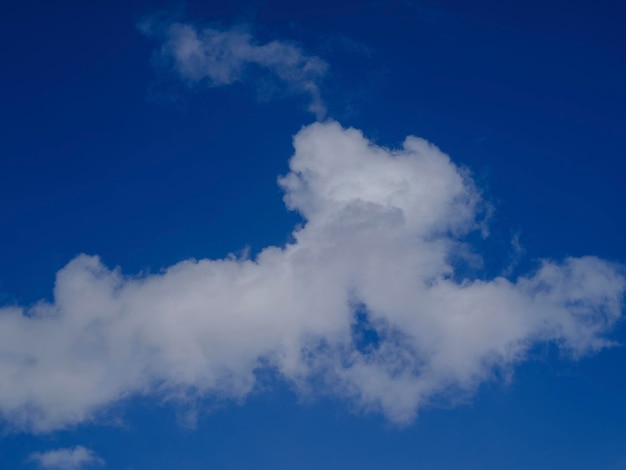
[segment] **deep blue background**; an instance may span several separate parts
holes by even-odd
[[[286,172],[293,134],[313,119],[306,111],[306,97],[286,96],[259,102],[254,83],[241,83],[227,88],[187,91],[150,64],[155,45],[135,28],[142,17],[165,8],[192,22],[249,23],[261,40],[288,39],[328,61],[331,70],[321,87],[332,118],[359,128],[378,143],[397,147],[408,133],[427,138],[470,169],[495,210],[489,239],[480,242],[486,276],[500,273],[511,260],[511,238],[518,234],[525,251],[516,272],[530,270],[538,259],[593,254],[626,264],[625,180],[626,134],[626,7],[620,1],[572,1],[310,2],[201,2],[111,1],[107,2],[3,0],[0,11],[0,302],[26,304],[51,296],[55,272],[79,252],[99,254],[109,266],[121,265],[125,272],[154,271],[188,257],[221,257],[249,246],[254,252],[270,244],[283,244],[299,217],[285,211],[275,177]],[[125,405],[126,428],[83,426],[75,430],[43,436],[8,435],[0,441],[0,468],[20,468],[31,451],[81,444],[92,447],[115,469],[295,468],[432,469],[626,469],[626,354],[621,346],[572,365],[547,348],[533,353],[532,360],[519,368],[511,383],[487,383],[472,402],[451,410],[425,410],[412,428],[394,430],[379,417],[354,416],[344,404],[323,400],[303,405],[280,383],[276,392],[254,396],[242,406],[229,404],[200,419],[196,431],[181,429],[174,409],[138,399]],[[618,326],[614,339],[626,341],[623,325]]]

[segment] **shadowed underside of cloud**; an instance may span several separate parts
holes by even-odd
[[[31,454],[29,461],[37,463],[42,469],[61,470],[78,470],[100,466],[105,462],[92,451],[82,446],[77,446],[72,448],[65,448],[53,450],[46,452],[38,452]]]
[[[467,396],[498,370],[510,370],[537,342],[553,342],[574,357],[608,346],[607,333],[620,317],[626,284],[621,268],[594,257],[568,258],[561,262],[543,261],[537,271],[515,279],[458,279],[453,261],[468,251],[462,237],[480,225],[480,196],[467,173],[455,166],[446,154],[420,138],[408,137],[399,151],[375,146],[359,132],[328,121],[303,128],[294,138],[295,153],[290,162],[290,172],[279,180],[287,207],[301,213],[306,223],[293,232],[293,242],[282,247],[267,247],[255,259],[188,260],[155,275],[127,277],[118,269],[109,269],[95,256],[79,255],[57,274],[53,303],[41,302],[29,308],[6,307],[0,310],[0,412],[6,423],[26,430],[47,431],[86,421],[123,397],[148,394],[172,399],[194,396],[242,399],[254,389],[259,370],[270,368],[300,392],[332,394],[363,410],[380,412],[396,423],[409,423],[418,409],[443,396]],[[364,341],[356,330],[365,323],[372,341]]]
[[[163,43],[157,55],[158,62],[174,71],[183,82],[190,86],[203,83],[213,86],[228,85],[242,80],[248,68],[253,67],[266,71],[287,86],[288,91],[307,94],[310,98],[309,111],[313,113],[320,119],[324,117],[326,110],[320,95],[319,82],[327,72],[327,63],[318,57],[307,55],[296,46],[292,44],[276,40],[260,45],[249,32],[242,28],[223,29],[209,28],[198,28],[190,24],[177,23],[161,24],[155,19],[149,19],[141,25],[142,32],[150,36],[155,36]]]

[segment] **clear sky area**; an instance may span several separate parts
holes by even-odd
[[[335,470],[626,470],[626,329],[624,324],[626,281],[626,5],[618,1],[221,1],[3,1],[0,11],[0,468],[76,470]]]

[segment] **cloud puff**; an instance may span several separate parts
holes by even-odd
[[[269,72],[286,84],[291,91],[308,94],[311,100],[308,109],[320,119],[325,115],[326,110],[321,98],[318,84],[327,71],[327,64],[320,58],[307,55],[293,44],[275,40],[264,44],[259,44],[249,32],[240,28],[228,29],[203,28],[199,29],[189,24],[175,23],[164,26],[153,20],[144,22],[141,28],[146,34],[158,36],[163,43],[158,54],[159,58],[176,72],[180,79],[189,85],[194,85],[200,82],[207,83],[212,86],[223,86],[242,80],[247,68],[255,66]]]
[[[152,276],[125,276],[119,268],[110,270],[95,256],[79,255],[57,274],[53,303],[41,302],[29,308],[7,307],[0,311],[0,413],[6,422],[23,429],[46,431],[80,423],[124,397],[151,394],[172,399],[191,396],[243,398],[255,388],[260,370],[272,369],[301,393],[329,393],[363,410],[381,412],[396,423],[409,423],[420,408],[444,397],[468,396],[497,370],[511,370],[537,342],[552,342],[575,357],[610,345],[606,335],[621,315],[626,284],[622,268],[594,257],[568,258],[560,262],[544,260],[536,271],[512,280],[462,278],[455,270],[459,259],[470,255],[464,235],[480,227],[480,195],[467,172],[457,168],[447,155],[423,139],[409,136],[399,150],[377,147],[359,132],[328,121],[304,127],[295,137],[289,173],[279,179],[287,207],[302,214],[306,222],[293,232],[293,241],[282,247],[267,247],[253,259],[186,260]]]
[[[78,470],[90,467],[104,465],[104,460],[97,456],[93,451],[81,446],[76,446],[72,448],[65,448],[48,451],[43,453],[37,452],[30,455],[30,460],[37,463],[41,468],[57,470]]]

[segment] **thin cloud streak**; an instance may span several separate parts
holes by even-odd
[[[105,464],[104,460],[96,455],[93,451],[82,446],[76,446],[72,448],[64,448],[52,450],[44,452],[38,452],[31,454],[29,460],[35,463],[42,469],[59,470],[78,470],[90,468],[99,467]]]

